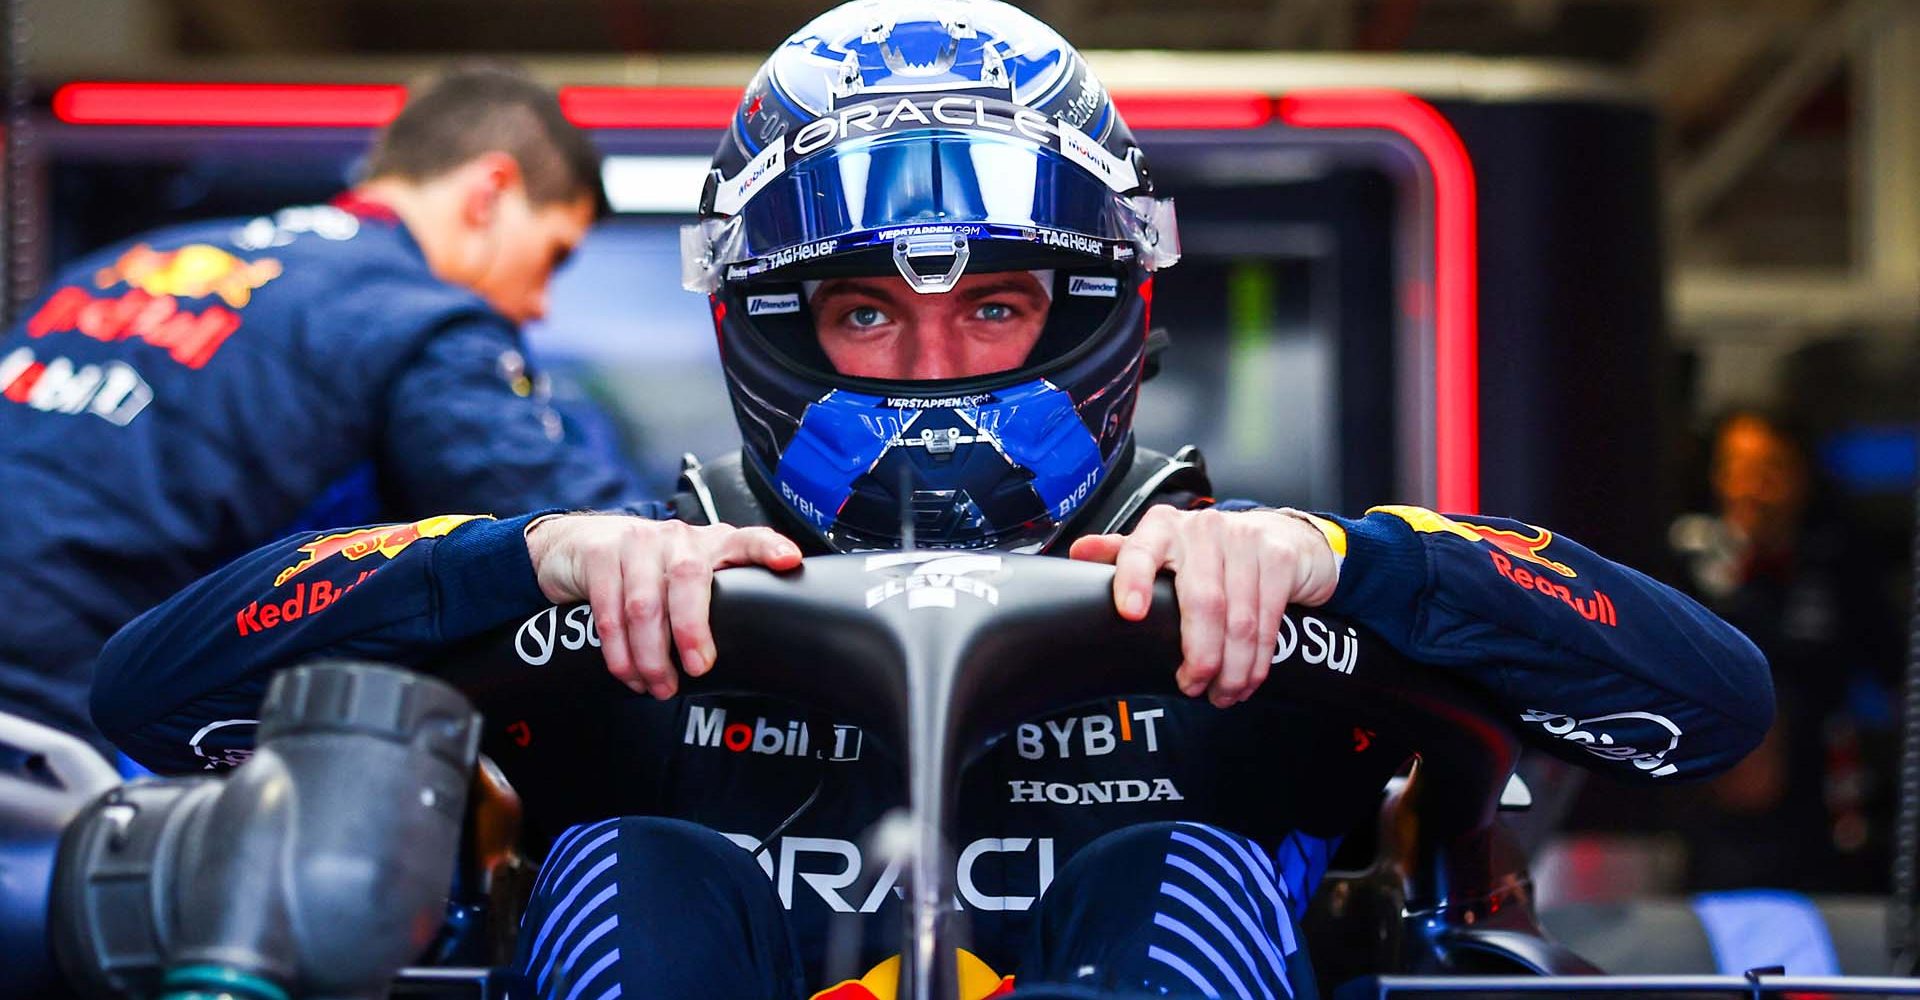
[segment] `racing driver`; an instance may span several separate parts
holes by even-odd
[[[791,570],[808,553],[899,548],[907,521],[919,546],[1046,553],[1115,564],[1113,596],[1121,617],[1142,617],[1156,572],[1172,571],[1181,609],[1180,698],[1133,698],[1019,726],[961,777],[958,900],[973,919],[972,997],[1008,988],[1000,974],[1107,994],[1303,997],[1315,991],[1297,927],[1335,839],[1367,814],[1403,754],[1359,740],[1328,711],[1245,699],[1266,680],[1283,607],[1320,607],[1366,625],[1408,657],[1484,689],[1531,744],[1622,777],[1670,783],[1723,770],[1757,744],[1773,713],[1767,664],[1744,637],[1677,592],[1535,526],[1390,506],[1352,518],[1210,501],[1198,468],[1135,445],[1131,430],[1155,272],[1178,259],[1175,221],[1125,123],[1076,51],[1032,16],[992,0],[868,0],[824,13],[777,49],[743,94],[684,242],[686,284],[708,295],[744,448],[686,471],[682,492],[645,516],[555,512],[501,519],[451,514],[432,522],[303,535],[249,554],[142,617],[108,644],[93,702],[96,721],[133,757],[161,771],[219,768],[244,757],[256,706],[274,669],[320,655],[352,655],[421,663],[456,641],[583,602],[559,640],[598,644],[610,674],[646,698],[520,700],[490,719],[490,751],[525,794],[531,823],[552,840],[518,939],[518,967],[538,996],[562,998],[862,996],[865,986],[819,979],[831,914],[894,907],[893,882],[856,891],[861,833],[901,797],[895,768],[855,730],[757,697],[679,697],[678,675],[722,671],[706,616],[713,569],[748,564]],[[546,661],[551,639],[521,649],[531,671]]]

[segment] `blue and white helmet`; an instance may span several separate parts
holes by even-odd
[[[697,222],[682,231],[685,287],[710,295],[725,375],[744,440],[747,476],[837,550],[898,547],[908,515],[918,545],[1040,551],[1055,540],[1131,456],[1133,415],[1145,356],[1152,273],[1180,255],[1171,201],[1156,197],[1144,157],[1106,92],[1074,48],[1034,17],[996,0],[858,0],[822,14],[780,46],[751,82],[714,159]],[[1022,367],[988,376],[936,381],[884,381],[839,375],[820,348],[805,300],[807,283],[831,277],[897,275],[920,294],[946,294],[965,274],[1009,270],[1051,271],[1052,301],[1045,330]]]

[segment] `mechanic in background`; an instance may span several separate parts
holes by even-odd
[[[88,687],[97,650],[122,624],[234,557],[305,526],[415,519],[436,511],[607,507],[639,496],[629,471],[569,440],[524,359],[519,325],[544,315],[550,279],[604,209],[597,151],[544,87],[510,68],[474,66],[454,69],[421,88],[375,142],[363,182],[328,205],[285,209],[271,217],[196,223],[152,232],[77,261],[0,341],[0,709],[103,742],[87,717]],[[331,543],[352,560],[372,553],[345,535]],[[290,619],[314,610],[306,599],[278,609]],[[423,535],[445,530],[427,520]]]
[[[1815,486],[1801,439],[1781,417],[1741,408],[1719,420],[1712,441],[1711,485],[1717,513],[1682,516],[1670,530],[1670,545],[1681,563],[1680,586],[1751,638],[1772,664],[1779,708],[1775,725],[1760,748],[1705,790],[1681,797],[1673,817],[1689,840],[1688,888],[1710,890],[1759,885],[1828,892],[1885,892],[1891,857],[1895,674],[1899,658],[1898,617],[1878,589],[1878,577],[1845,524],[1810,501]]]

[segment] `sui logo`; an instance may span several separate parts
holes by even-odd
[[[1330,625],[1315,617],[1302,615],[1297,626],[1290,616],[1283,616],[1278,627],[1277,642],[1271,663],[1278,664],[1299,653],[1302,660],[1308,664],[1325,666],[1332,671],[1352,675],[1356,666],[1359,642],[1356,631],[1350,626],[1346,627],[1344,635],[1337,634]]]

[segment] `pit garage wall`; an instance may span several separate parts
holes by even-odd
[[[1662,472],[1669,412],[1665,355],[1652,113],[1643,106],[1597,99],[1510,98],[1493,102],[1427,98],[1463,142],[1472,161],[1477,197],[1479,461],[1447,466],[1475,470],[1468,507],[1550,524],[1632,564],[1656,567],[1675,492]],[[571,88],[569,113],[586,125],[685,130],[725,115],[735,98],[731,89]],[[330,88],[290,88],[352,119],[327,124],[372,125],[391,115],[398,87]],[[1236,92],[1203,104],[1244,103],[1253,116],[1218,126],[1231,131],[1270,122],[1273,104],[1260,94]],[[78,97],[70,88],[52,101],[58,117],[73,121]],[[1184,122],[1192,116],[1186,102],[1161,100]],[[167,108],[205,108],[204,93],[191,102],[162,101]],[[115,97],[114,87],[95,85],[88,99]],[[246,105],[247,122],[257,125],[258,107]],[[272,109],[285,114],[284,95],[278,95]],[[358,100],[388,103],[359,109]]]
[[[1615,102],[1434,102],[1468,148],[1478,180],[1480,511],[1534,521],[1577,538],[1602,554],[1655,573],[1664,565],[1664,535],[1679,495],[1665,462],[1676,397],[1669,376],[1655,152],[1656,121],[1649,107]]]

